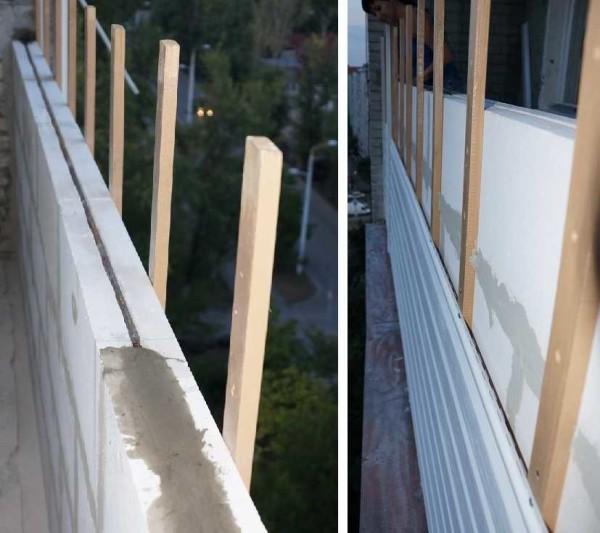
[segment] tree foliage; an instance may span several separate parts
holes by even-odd
[[[299,93],[297,99],[298,117],[295,124],[297,143],[296,150],[301,159],[305,161],[311,147],[317,142],[337,138],[337,46],[325,38],[315,35],[310,35],[304,45],[304,67],[300,75],[299,86]]]
[[[314,336],[308,346],[298,342],[294,323],[281,324],[272,319],[270,326],[261,399],[255,455],[252,494],[269,531],[304,532],[335,531],[337,522],[337,419],[335,373],[337,358],[336,342],[326,342],[322,337]],[[320,367],[314,364],[316,359],[324,363]]]
[[[280,73],[263,68],[255,55],[256,7],[252,0],[152,0],[149,23],[138,25],[131,23],[136,10],[144,5],[144,0],[96,1],[98,17],[107,30],[111,23],[124,23],[127,28],[127,68],[141,91],[136,97],[126,88],[126,122],[124,179],[124,221],[143,263],[147,265],[151,214],[156,78],[159,39],[170,37],[181,43],[181,63],[185,63],[193,46],[200,50],[197,64],[201,104],[214,110],[214,117],[177,125],[174,168],[167,314],[179,339],[204,339],[209,330],[200,317],[205,309],[231,305],[231,293],[222,281],[223,266],[233,258],[237,239],[244,144],[247,135],[266,135],[279,144],[290,114]],[[271,531],[335,531],[337,517],[336,458],[336,341],[316,333],[299,332],[294,322],[280,322],[274,309],[269,325],[252,494],[263,519]],[[329,63],[336,51],[310,40],[303,88],[305,93],[314,92],[314,101],[294,102],[305,113],[316,113],[321,117],[307,117],[311,124],[301,126],[302,147],[315,144],[331,133],[332,110],[328,103],[335,99],[335,67]],[[217,420],[221,419],[225,389],[227,350],[221,344],[201,353],[185,349],[190,366]],[[293,265],[301,201],[291,179],[285,176],[280,203],[276,257],[277,269]],[[108,176],[109,56],[98,44],[96,158],[104,176]],[[292,19],[292,30],[307,19]],[[287,151],[284,160],[289,161],[295,155]],[[210,44],[210,50],[202,49],[203,44]],[[321,508],[314,509],[315,497]]]

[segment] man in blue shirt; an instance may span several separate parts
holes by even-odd
[[[404,18],[405,9],[408,4],[416,7],[416,1],[380,0],[362,0],[362,6],[364,11],[376,17],[382,22],[392,25],[397,25],[400,18]],[[430,14],[426,9],[424,29],[424,80],[426,84],[431,84],[433,75],[433,26]],[[448,45],[444,42],[444,89],[451,92],[464,92],[458,71],[453,61],[453,55]],[[412,28],[413,50],[413,65],[416,65],[417,53],[417,17],[414,15]]]

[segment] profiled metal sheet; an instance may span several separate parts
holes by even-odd
[[[428,228],[396,149],[387,136],[384,154],[384,179],[389,252],[391,259],[399,318],[405,352],[412,412],[417,442],[418,457],[430,531],[492,531],[513,532],[546,530],[528,485],[525,474],[470,335],[462,318],[453,290],[432,242]]]

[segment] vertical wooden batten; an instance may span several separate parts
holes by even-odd
[[[600,2],[594,1],[589,3],[579,91],[576,132],[572,171],[557,290],[532,454],[528,476],[544,518],[550,529],[555,529],[568,464],[590,357],[600,302],[600,263],[598,246],[600,235],[600,124],[600,91]]]
[[[64,91],[62,76],[63,63],[62,46],[63,23],[62,10],[62,0],[54,0],[54,29],[55,27],[54,36],[54,73],[55,79],[60,89]],[[48,26],[48,50],[50,46],[49,41],[49,23]],[[44,0],[44,5],[49,4],[50,0]],[[49,56],[49,50],[48,52],[48,58]]]
[[[404,163],[408,176],[412,179],[412,120],[413,84],[413,57],[413,46],[412,42],[413,28],[413,7],[408,4],[405,8],[405,59],[406,63],[405,76],[405,91],[406,97],[405,106],[406,116],[404,137],[405,143],[405,150]]]
[[[42,4],[41,6],[42,12],[42,47],[44,55],[48,64],[50,64],[51,50],[51,25],[50,2],[53,0],[41,0]],[[55,15],[56,17],[56,10]]]
[[[398,50],[397,46],[398,34],[398,28],[394,25],[391,30],[391,78],[390,82],[392,117],[391,125],[392,131],[392,140],[397,146],[398,142],[398,95],[397,83],[398,71]]]
[[[424,0],[418,0],[417,13],[417,72],[416,81],[417,97],[416,120],[416,148],[415,157],[416,179],[416,193],[418,201],[422,206],[423,172],[423,165],[424,123],[424,43],[425,21],[425,13]]]
[[[180,46],[174,41],[170,40],[161,40],[160,45],[157,86],[157,104],[156,111],[152,208],[150,251],[149,258],[149,276],[161,304],[165,309],[168,273],[169,245],[173,172],[177,103],[177,94]]]
[[[94,154],[95,142],[95,109],[96,87],[96,8],[88,5],[85,9],[85,73],[84,96],[84,134],[86,142],[91,153]]]
[[[399,104],[398,148],[401,158],[403,157],[404,140],[405,118],[405,70],[406,68],[405,63],[406,61],[404,51],[405,41],[404,36],[405,32],[404,23],[404,18],[399,18],[398,27],[398,51],[399,65],[398,70]]]
[[[36,40],[45,55],[46,52],[44,48],[43,37],[43,22],[44,18],[43,13],[43,4],[44,0],[34,0],[34,16],[35,32]]]
[[[440,250],[441,229],[440,220],[440,203],[443,155],[443,118],[444,112],[443,108],[444,68],[444,36],[445,0],[435,0],[434,11],[434,29],[433,76],[433,150],[432,173],[431,220],[431,230],[433,240],[438,250]]]
[[[465,142],[462,220],[461,255],[459,282],[459,300],[463,316],[468,325],[472,326],[473,305],[475,278],[475,270],[472,260],[476,250],[479,220],[480,188],[483,146],[484,111],[490,16],[490,0],[471,0],[467,90],[467,108]]]
[[[77,89],[76,85],[77,75],[77,0],[68,0],[68,86],[68,104],[72,114],[76,118],[76,96]]]
[[[250,487],[263,366],[268,320],[282,168],[282,155],[278,148],[266,138],[249,137],[246,142],[242,189],[230,346],[223,428],[223,437],[233,457],[246,487]]]
[[[123,171],[124,145],[124,81],[125,59],[125,29],[120,25],[111,25],[111,53],[110,108],[109,143],[109,187],[111,195],[120,214],[122,215]]]

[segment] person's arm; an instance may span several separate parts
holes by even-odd
[[[430,17],[426,15],[425,24],[425,43],[434,51],[433,36],[433,25],[431,24]],[[444,53],[443,64],[444,66],[453,61],[453,55],[451,51],[446,42],[444,42]],[[432,77],[434,65],[434,61],[424,70],[424,79],[427,81]]]

